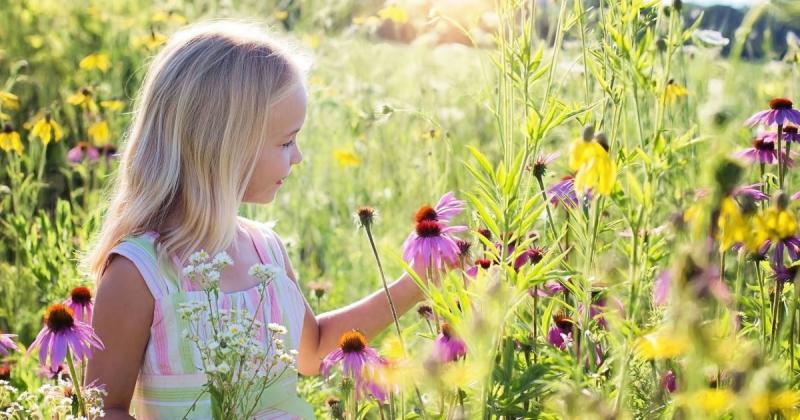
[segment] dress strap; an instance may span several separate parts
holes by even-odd
[[[264,236],[260,231],[248,222],[241,223],[249,234],[258,254],[262,264],[275,264],[276,256],[269,246],[266,244]],[[275,282],[279,279],[274,279],[267,285],[267,290],[270,306],[270,318],[271,322],[282,323],[283,317],[281,311],[281,306],[278,301]],[[282,264],[280,269],[283,269]]]
[[[121,255],[130,260],[137,268],[144,280],[154,299],[158,299],[177,290],[176,283],[167,278],[159,263],[158,257],[154,246],[155,236],[151,233],[145,233],[143,234],[126,237],[109,252],[109,256],[115,254]]]

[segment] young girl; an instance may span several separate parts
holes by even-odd
[[[316,316],[305,300],[280,238],[269,227],[236,216],[241,203],[270,203],[293,168],[303,160],[296,139],[304,121],[306,110],[305,76],[300,59],[253,24],[212,22],[192,26],[174,35],[150,65],[137,100],[134,119],[124,148],[111,203],[101,230],[86,262],[98,283],[93,327],[106,346],[89,361],[86,383],[96,380],[106,386],[105,409],[107,419],[130,419],[132,414],[140,419],[182,418],[200,393],[206,375],[198,369],[200,357],[192,343],[182,339],[181,319],[177,311],[179,303],[206,298],[198,286],[180,273],[190,254],[202,248],[212,254],[225,250],[235,262],[221,273],[220,302],[257,313],[259,298],[256,279],[248,275],[248,268],[257,263],[273,263],[284,269],[273,282],[270,298],[262,300],[261,323],[277,322],[287,327],[286,347],[298,350],[298,371],[305,375],[317,375],[321,359],[335,348],[342,332],[358,328],[369,338],[391,324],[392,317],[384,291],[378,291],[349,306]],[[295,374],[265,392],[256,413],[257,418],[313,418],[313,409],[297,396]],[[389,287],[396,307],[402,314],[422,299],[422,293],[407,273]],[[199,401],[189,418],[211,418],[208,394]]]

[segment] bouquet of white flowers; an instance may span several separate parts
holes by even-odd
[[[192,341],[200,352],[202,368],[208,378],[203,390],[184,418],[194,410],[196,403],[207,391],[210,396],[213,419],[250,418],[264,392],[288,369],[296,370],[296,350],[285,351],[282,337],[288,330],[282,325],[271,323],[267,326],[270,336],[266,345],[253,333],[264,325],[245,309],[229,310],[219,307],[219,281],[222,270],[233,263],[230,257],[224,252],[215,255],[213,259],[203,250],[192,255],[182,273],[200,284],[206,296],[206,302],[193,301],[181,304],[179,311],[182,318],[188,321],[189,328],[183,331],[184,338]],[[272,265],[257,264],[250,268],[249,273],[259,280],[259,308],[263,303],[269,284],[276,277],[278,268]]]

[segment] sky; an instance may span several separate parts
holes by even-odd
[[[754,4],[759,0],[686,0],[687,3],[691,3],[703,5],[710,5],[717,4],[735,6],[746,6]]]

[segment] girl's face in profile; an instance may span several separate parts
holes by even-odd
[[[273,105],[269,113],[269,126],[267,135],[250,181],[245,191],[244,201],[250,203],[259,203],[263,204],[271,202],[285,179],[290,173],[292,166],[301,162],[302,158],[296,139],[305,119],[307,100],[306,92],[302,85],[298,85],[285,97]]]

